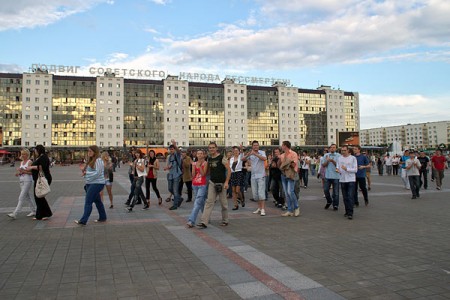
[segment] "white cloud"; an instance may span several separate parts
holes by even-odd
[[[113,1],[107,0],[23,0],[21,1],[2,1],[2,5],[0,7],[0,31],[10,30],[10,29],[33,28],[39,26],[45,26],[56,22],[71,15],[85,11],[100,3],[105,2],[109,4],[113,4]]]
[[[372,62],[431,59],[435,61],[449,62],[450,32],[450,2],[441,0],[416,0],[408,2],[388,0],[382,2],[373,0],[314,0],[300,1],[278,0],[276,1],[264,1],[261,9],[257,12],[253,10],[245,21],[239,21],[234,24],[221,24],[221,28],[215,32],[189,38],[162,38],[155,40],[161,43],[161,55],[165,54],[168,59],[181,66],[217,65],[238,67],[242,70],[253,70],[260,69],[271,70],[290,69],[328,64],[354,64]],[[273,26],[263,27],[257,22],[263,18],[269,23],[276,21]],[[321,9],[321,16],[310,13]]]
[[[156,29],[150,28],[145,28],[144,31],[147,32],[154,34],[159,34],[159,33]]]
[[[171,0],[149,0],[152,2],[159,5],[165,5],[171,2]]]
[[[382,126],[392,126],[410,123],[426,122],[448,120],[448,112],[450,109],[450,95],[444,95],[437,97],[430,97],[416,94],[408,95],[366,95],[360,94],[360,109],[361,129],[374,128]]]
[[[0,73],[21,73],[25,71],[24,68],[16,64],[0,64]]]

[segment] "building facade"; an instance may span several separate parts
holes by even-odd
[[[387,146],[395,142],[399,142],[404,149],[430,149],[437,148],[443,144],[447,147],[450,143],[450,121],[441,121],[437,122],[433,122],[410,124],[398,126],[384,127],[360,130],[360,135],[361,145],[366,146]]]
[[[100,77],[59,76],[37,70],[33,73],[16,74],[0,73],[0,104],[1,112],[0,125],[3,147],[30,147],[40,144],[56,148],[79,148],[94,144],[106,148],[128,146],[138,146],[167,147],[173,138],[181,147],[205,146],[214,140],[219,146],[247,145],[255,139],[263,146],[279,146],[283,140],[290,140],[293,146],[307,146],[322,147],[336,142],[339,131],[359,131],[359,94],[334,89],[326,85],[316,89],[301,89],[277,82],[271,86],[253,86],[237,83],[228,78],[219,84],[213,83],[190,82],[171,75],[162,80],[127,79],[106,73]]]

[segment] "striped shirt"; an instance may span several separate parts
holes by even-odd
[[[102,159],[101,158],[97,158],[95,162],[95,168],[92,168],[88,165],[86,169],[86,173],[84,177],[85,179],[86,184],[105,184],[104,169],[104,164]]]

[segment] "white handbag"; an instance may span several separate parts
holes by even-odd
[[[40,198],[44,198],[47,194],[49,194],[51,190],[47,180],[42,172],[39,172],[38,179],[36,183],[35,192],[36,197]]]

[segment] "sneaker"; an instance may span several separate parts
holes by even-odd
[[[173,206],[168,209],[170,210],[175,210],[179,207],[174,205]]]
[[[300,209],[298,208],[297,207],[294,211],[294,216],[297,217],[300,215]]]
[[[350,214],[347,218],[350,220],[354,219],[353,218],[352,214],[351,216]]]
[[[253,212],[253,214],[257,214],[261,212],[261,209],[259,208]]]
[[[207,227],[207,225],[203,223],[200,223],[196,225],[199,229],[206,229]]]
[[[29,212],[31,213],[27,214],[27,217],[34,217],[35,216],[35,212]]]
[[[266,214],[264,209],[261,209],[260,215],[263,216],[267,215]]]
[[[440,187],[436,187],[437,191],[438,190],[442,189]]]
[[[287,206],[285,205],[283,205],[282,208],[283,211],[287,210]]]
[[[149,205],[146,204],[142,209],[142,210],[146,210],[149,209]]]
[[[85,226],[87,224],[85,223],[84,223],[78,220],[75,220],[74,222],[79,225]]]
[[[7,215],[7,216],[13,219],[16,219],[16,215],[14,213],[10,213],[8,214]]]
[[[133,208],[132,207],[128,207],[125,209],[129,212],[132,212]]]
[[[328,209],[331,205],[331,203],[327,203],[324,208],[324,209]]]
[[[285,212],[284,214],[281,215],[284,217],[289,217],[294,216],[294,214],[288,211],[289,212]]]

